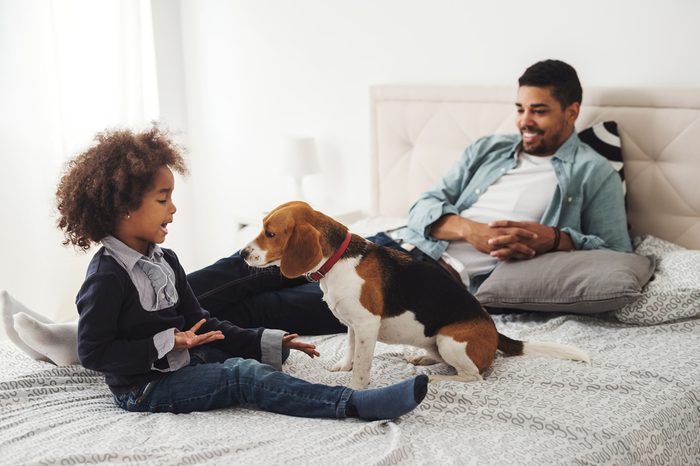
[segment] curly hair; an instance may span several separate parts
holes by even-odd
[[[574,102],[582,102],[582,88],[577,74],[575,70],[571,65],[559,60],[548,59],[535,63],[528,68],[519,79],[519,86],[552,87],[552,95],[560,104],[562,109],[566,108]]]
[[[114,232],[119,217],[140,207],[144,195],[153,184],[156,173],[160,167],[166,166],[183,175],[187,174],[187,168],[179,147],[173,143],[165,132],[155,126],[146,131],[137,133],[128,130],[109,130],[96,135],[94,145],[68,162],[64,173],[58,185],[56,194],[59,217],[57,224],[65,233],[64,245],[70,244],[85,251],[108,235]]]

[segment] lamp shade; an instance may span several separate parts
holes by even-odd
[[[320,172],[320,168],[317,153],[316,144],[314,138],[310,137],[295,137],[288,139],[286,151],[283,155],[282,170],[284,174],[294,177],[296,179],[300,179],[304,176]]]

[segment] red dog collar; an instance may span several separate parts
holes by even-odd
[[[314,272],[308,272],[305,274],[306,278],[309,282],[317,282],[321,280],[325,275],[341,257],[347,248],[349,244],[351,239],[352,234],[348,231],[345,238],[343,242],[339,248],[321,267],[321,268]]]

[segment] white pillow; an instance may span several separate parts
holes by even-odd
[[[385,232],[392,236],[390,233],[395,230],[407,226],[407,219],[402,217],[388,217],[376,216],[361,219],[347,226],[350,230],[350,231],[361,236],[365,237],[374,235],[379,232]]]

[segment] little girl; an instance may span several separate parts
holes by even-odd
[[[59,227],[64,230],[67,243],[87,251],[94,242],[103,244],[89,264],[85,280],[77,296],[78,321],[78,355],[83,367],[102,372],[117,404],[125,410],[182,413],[251,404],[268,411],[298,416],[343,418],[349,416],[370,420],[394,418],[411,411],[422,401],[427,391],[427,376],[421,375],[391,386],[362,391],[309,383],[281,372],[281,366],[292,348],[313,357],[319,355],[314,345],[297,341],[298,335],[260,328],[244,329],[213,317],[200,306],[187,281],[185,273],[173,251],[157,246],[164,241],[176,210],[172,197],[174,182],[172,170],[185,175],[186,168],[179,151],[160,130],[154,128],[145,132],[115,131],[98,134],[96,144],[70,162],[57,190]]]

